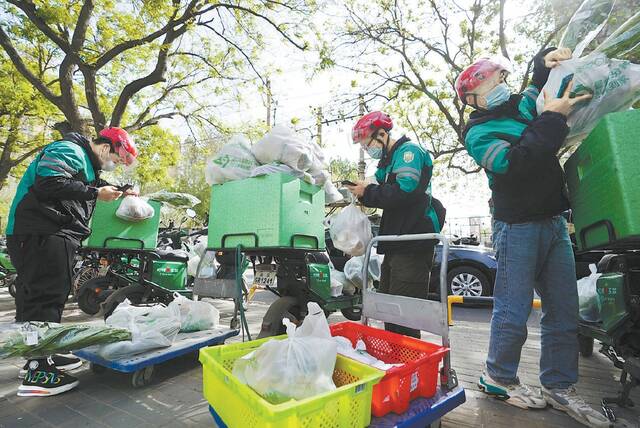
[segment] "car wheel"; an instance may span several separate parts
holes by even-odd
[[[450,270],[447,277],[449,294],[454,295],[470,297],[485,296],[490,295],[490,284],[486,275],[477,268],[466,266],[460,266]]]

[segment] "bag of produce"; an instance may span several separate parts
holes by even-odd
[[[293,399],[299,400],[334,390],[336,387],[332,379],[337,355],[337,343],[332,339],[325,314],[316,302],[308,302],[308,316],[298,328],[286,318],[282,320],[287,329],[287,340],[270,340],[254,351],[236,360],[233,369],[233,375],[253,389],[272,404],[278,404]]]
[[[161,202],[166,203],[176,208],[192,208],[201,202],[200,199],[193,195],[187,193],[171,192],[163,190],[149,194],[145,196],[150,200],[153,200]]]
[[[129,196],[125,196],[122,201],[116,212],[117,217],[127,221],[136,222],[142,221],[153,217],[155,213],[154,208],[143,198],[131,195]]]
[[[252,170],[259,165],[251,150],[250,144],[246,138],[240,135],[236,135],[231,138],[229,142],[223,146],[213,159],[207,161],[205,169],[205,177],[208,184],[212,185],[224,183],[228,181],[244,179],[249,177]]]
[[[367,216],[353,203],[351,204],[329,219],[329,228],[330,234],[334,247],[352,256],[360,256],[364,254],[367,246],[372,238],[371,224]]]
[[[169,304],[169,308],[175,306],[180,314],[181,325],[180,332],[190,332],[206,330],[214,328],[218,325],[220,316],[218,311],[215,307],[208,303],[203,301],[195,301],[187,298],[177,293],[174,293],[174,300]]]

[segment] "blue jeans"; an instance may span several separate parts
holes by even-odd
[[[559,216],[545,220],[518,224],[510,224],[494,220],[493,229],[493,243],[498,263],[494,292],[494,305],[491,323],[491,336],[486,364],[489,377],[506,384],[519,383],[517,373],[522,347],[527,337],[527,322],[531,309],[535,288],[542,302],[540,375],[540,383],[547,388],[566,388],[578,381],[578,346],[577,339],[578,317],[578,299],[574,257],[565,219]]]

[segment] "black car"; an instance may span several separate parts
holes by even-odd
[[[448,269],[447,279],[449,294],[467,296],[489,296],[493,295],[493,289],[496,273],[497,264],[494,251],[486,247],[470,245],[450,245],[447,270]],[[325,233],[325,240],[326,248],[332,263],[337,270],[342,271],[346,262],[350,257],[334,247],[327,229]],[[437,244],[429,289],[431,294],[439,295],[439,273],[441,257],[442,244]],[[376,236],[377,229],[374,225],[373,232]]]

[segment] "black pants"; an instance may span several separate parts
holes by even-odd
[[[433,263],[434,251],[434,246],[430,246],[428,249],[409,253],[391,252],[385,253],[383,262],[381,268],[381,274],[379,292],[416,298],[427,299],[431,271]],[[420,338],[420,331],[418,330],[390,323],[385,323],[385,330],[413,337]]]
[[[70,291],[72,278],[72,265],[77,245],[72,241],[56,235],[9,235],[7,239],[7,246],[11,260],[17,270],[16,322],[37,321],[60,322],[63,310]]]

